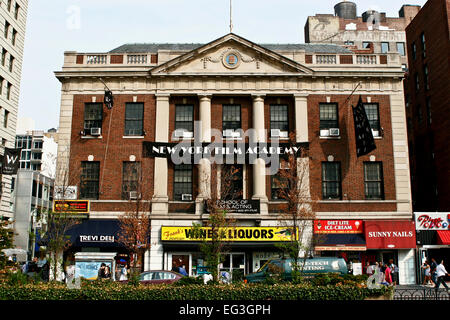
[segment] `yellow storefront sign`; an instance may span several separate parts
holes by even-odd
[[[220,232],[222,241],[237,241],[260,242],[269,241],[273,242],[290,241],[294,239],[294,236],[292,232],[292,228],[284,227],[231,227],[229,228],[221,228],[216,232]],[[202,241],[204,240],[209,241],[213,238],[213,230],[209,227],[203,227],[195,229],[192,227],[161,227],[161,241]]]

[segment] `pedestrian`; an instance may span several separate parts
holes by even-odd
[[[395,265],[393,259],[390,259],[389,262],[389,268],[391,269],[392,279],[393,284],[396,285],[398,284],[398,280],[399,270],[398,266]]]
[[[181,265],[183,266],[179,267],[179,273],[183,275],[184,276],[188,276],[188,274],[185,268],[185,265]]]
[[[106,265],[105,263],[101,263],[101,265],[98,271],[98,279],[104,279],[105,277],[105,271]]]
[[[449,287],[447,285],[444,280],[445,276],[449,274],[448,273],[445,268],[444,266],[444,262],[442,259],[441,262],[437,267],[436,270],[437,278],[437,282],[435,288],[437,292],[441,283],[443,284],[447,292],[449,291]]]
[[[384,267],[385,280],[388,284],[389,285],[393,284],[392,283],[392,271],[388,264],[385,264]]]
[[[422,268],[424,272],[424,278],[423,285],[430,285],[432,283],[431,280],[431,276],[430,265],[428,261],[426,260],[422,266]]]
[[[173,265],[171,271],[175,272],[180,273],[179,271],[179,267],[177,266],[176,262],[173,262],[172,265]]]
[[[367,260],[365,268],[365,272],[368,276],[372,275],[372,271],[371,268],[369,260],[368,262]]]
[[[120,281],[124,281],[128,280],[128,274],[127,265],[125,264],[121,269],[120,273],[120,277],[119,279]]]
[[[111,267],[107,266],[105,268],[105,279],[111,279],[111,273],[110,268]]]
[[[436,261],[433,257],[431,260],[430,269],[432,282],[436,285],[437,283],[437,275],[436,271],[437,265]]]

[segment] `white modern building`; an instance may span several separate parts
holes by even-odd
[[[15,144],[16,126],[18,110],[19,96],[26,26],[28,4],[28,0],[2,0],[0,6],[0,93],[0,136],[1,142],[0,153],[2,156],[5,147],[14,148]],[[0,217],[7,219],[13,217],[13,198],[11,195],[11,184],[12,176],[5,175],[1,177],[2,189],[0,204]]]

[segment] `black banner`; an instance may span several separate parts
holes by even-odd
[[[360,97],[357,106],[355,107],[352,106],[353,112],[355,132],[356,148],[357,157],[365,155],[376,149],[376,147],[371,128],[363,105],[361,95]]]
[[[242,142],[226,143],[209,143],[183,142],[175,143],[155,142],[143,141],[143,157],[156,158],[156,157],[165,158],[178,157],[196,158],[200,159],[214,157],[233,157],[236,159],[241,159],[247,163],[251,162],[251,159],[261,158],[271,159],[269,158],[277,156],[285,158],[292,154],[296,157],[304,157],[309,143],[297,143],[293,144],[285,143],[246,143]]]
[[[237,200],[217,200],[216,205],[217,209],[226,211],[232,213],[246,213],[255,214],[260,213],[260,200],[239,199]],[[208,213],[210,212],[211,208],[209,208],[207,200],[205,203],[205,212]]]
[[[20,162],[21,148],[14,149],[6,148],[5,149],[5,150],[2,163],[2,174],[6,174],[10,175],[17,174],[18,168],[19,170]]]

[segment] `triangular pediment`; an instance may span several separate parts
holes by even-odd
[[[150,70],[151,75],[185,75],[192,74],[197,75],[220,74],[270,75],[297,74],[312,74],[312,70],[271,50],[258,45],[231,33],[227,35],[184,54],[162,64]]]

